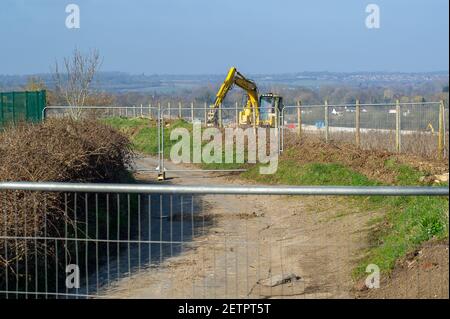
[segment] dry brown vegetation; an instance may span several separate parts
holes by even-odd
[[[38,125],[25,125],[10,129],[0,134],[0,181],[52,181],[56,182],[69,181],[75,182],[80,181],[110,180],[116,176],[116,171],[124,168],[130,161],[129,139],[112,128],[94,121],[76,121],[68,119],[62,120],[50,120]]]
[[[66,119],[62,120],[50,120],[37,125],[25,125],[7,130],[0,134],[0,181],[45,181],[60,182],[113,181],[124,172],[131,159],[131,152],[129,148],[129,141],[125,136],[111,128],[94,121],[77,121]],[[6,237],[22,237],[61,236],[66,222],[70,223],[73,218],[70,212],[64,211],[64,205],[67,201],[63,194],[54,193],[17,191],[0,191],[1,208],[0,217],[1,224],[0,235]],[[31,267],[55,258],[55,243],[20,239],[18,240],[0,240],[0,282],[3,282],[6,275],[14,281],[20,281],[23,285],[28,278],[24,278],[24,267],[29,267],[28,273],[33,273]]]
[[[437,133],[421,132],[408,134],[402,134],[401,143],[401,147],[402,153],[415,155],[431,159],[438,157],[438,137]],[[361,133],[361,148],[371,150],[386,150],[391,152],[395,152],[396,143],[395,142],[395,132],[389,133],[378,132],[374,130],[367,133]],[[332,137],[333,139],[351,143],[355,142],[354,134],[340,132],[338,133],[333,133]],[[446,152],[448,155],[448,144],[446,147]],[[448,133],[447,135],[447,141],[448,139]]]
[[[308,134],[300,138],[295,134],[287,131],[285,141],[285,149],[289,151],[283,153],[281,160],[286,159],[292,159],[300,163],[340,163],[372,179],[385,182],[391,184],[396,182],[397,176],[397,172],[386,165],[386,160],[392,160],[400,164],[407,164],[423,173],[424,177],[433,174],[440,174],[448,172],[448,162],[446,159],[442,160],[424,158],[420,156],[407,154],[398,154],[381,149],[361,149],[352,143],[335,137],[328,143],[318,136]]]
[[[434,159],[438,158],[438,137],[437,133],[423,132],[417,132],[419,133],[402,134],[401,143],[401,149],[402,153],[418,156],[428,159]],[[361,133],[360,145],[361,149],[368,150],[379,150],[393,153],[396,151],[395,132],[380,132],[376,130]],[[336,132],[330,131],[330,139],[335,142],[356,145],[355,138],[355,133],[349,132]],[[304,131],[305,136],[313,136],[319,138],[324,138],[324,132],[318,132]],[[445,148],[445,154],[449,154],[449,147],[447,142]],[[445,140],[449,141],[449,134],[446,132]]]

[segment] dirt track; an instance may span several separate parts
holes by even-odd
[[[235,298],[347,298],[353,296],[351,292],[353,285],[351,274],[360,250],[365,244],[368,220],[373,214],[349,210],[344,198],[316,197],[202,195],[202,212],[197,212],[201,218],[212,220],[212,225],[201,226],[192,242],[185,244],[182,254],[166,259],[161,265],[145,269],[117,282],[109,289],[102,291],[102,296],[136,298]],[[177,172],[175,177],[168,174],[168,184],[240,184],[239,180],[229,175],[200,172]],[[276,276],[294,274],[299,278],[272,287],[263,281]],[[149,157],[135,161],[138,168],[155,168],[156,161]],[[138,180],[154,182],[155,174],[137,174]],[[175,166],[167,163],[169,169]]]

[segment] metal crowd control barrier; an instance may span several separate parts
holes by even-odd
[[[287,259],[291,246],[275,239],[268,241],[268,234],[262,233],[274,222],[243,211],[240,198],[232,207],[227,199],[231,195],[254,197],[251,201],[258,201],[259,196],[277,195],[310,196],[449,196],[448,187],[414,187],[264,186],[101,184],[34,182],[0,182],[0,298],[18,299],[33,298],[191,298],[262,298],[279,294],[302,294],[307,283],[302,281],[285,287],[265,287],[257,284],[272,271],[287,272],[298,267],[297,259]],[[345,243],[319,242],[302,242],[302,233],[297,233],[301,237],[296,244],[314,254],[320,253],[319,246],[340,254],[348,253]],[[222,209],[216,210],[210,204],[210,200],[223,203]],[[247,232],[250,226],[257,232]]]

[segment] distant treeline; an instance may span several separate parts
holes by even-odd
[[[437,101],[443,99],[448,100],[448,72],[416,73],[370,73],[366,72],[356,73],[305,72],[294,74],[266,75],[248,76],[256,82],[261,94],[270,92],[282,95],[286,104],[291,105],[300,100],[303,104],[322,104],[326,99],[331,103],[353,103],[358,99],[363,103],[390,103],[398,99],[405,102]],[[134,75],[118,72],[100,72],[95,78],[93,85],[93,91],[85,105],[144,105],[160,103],[164,104],[177,102],[188,103],[213,103],[217,90],[225,75]],[[20,76],[0,75],[0,91],[45,89],[49,90],[48,103],[52,105],[62,105],[66,104],[63,98],[54,93],[55,82],[51,74],[44,74],[32,76]],[[245,99],[245,93],[238,88],[234,88],[226,98],[225,104],[243,103]]]
[[[394,103],[397,99],[403,102],[422,102],[431,101],[448,100],[448,91],[442,83],[425,83],[420,85],[400,86],[355,87],[344,85],[328,85],[317,88],[295,87],[291,87],[283,84],[259,86],[260,93],[275,93],[283,96],[285,105],[295,105],[299,100],[303,104],[323,104],[326,99],[329,103],[338,104],[354,104],[358,98],[361,103]],[[217,91],[218,85],[206,85],[198,88],[177,90],[173,92],[156,93],[129,92],[125,93],[115,94],[115,103],[122,105],[146,105],[150,103],[160,103],[164,104],[178,102],[185,104],[190,102],[201,103],[207,102],[209,104],[213,103]],[[245,92],[238,88],[234,88],[228,95],[225,101],[225,105],[234,105],[237,101],[241,106],[246,98]]]

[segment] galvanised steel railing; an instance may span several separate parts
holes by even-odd
[[[22,182],[0,182],[0,190],[44,191],[49,192],[86,192],[109,193],[167,194],[217,194],[240,195],[313,195],[326,196],[330,195],[337,196],[449,196],[449,187],[435,187],[413,186],[408,187],[400,186],[333,186],[228,186],[210,185],[206,186],[202,185],[164,185],[152,184],[148,185],[134,184],[106,184],[100,183],[96,184],[78,183]]]

